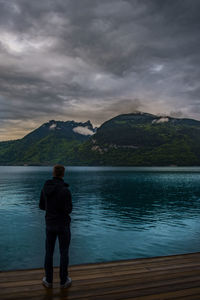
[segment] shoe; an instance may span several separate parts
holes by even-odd
[[[71,286],[72,282],[72,279],[69,277],[67,277],[67,279],[65,283],[64,284],[60,284],[61,289],[62,288],[66,288],[70,286]]]
[[[43,277],[43,278],[42,282],[44,286],[48,288],[52,288],[53,284],[48,282],[47,283],[46,277]]]

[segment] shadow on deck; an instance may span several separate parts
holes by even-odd
[[[47,300],[76,299],[101,300],[134,299],[140,300],[183,299],[192,300],[196,299],[200,300],[200,253],[190,253],[192,254],[177,255],[160,257],[118,261],[105,263],[78,265],[69,267],[70,276],[73,281],[72,286],[68,289],[62,291],[59,287],[59,269],[54,267],[54,284],[53,289],[47,289],[41,285],[41,280],[44,274],[44,269],[34,269],[11,271],[4,271],[0,272],[0,300],[11,299],[28,300],[32,299],[39,300]]]

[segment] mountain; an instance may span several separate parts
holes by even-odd
[[[182,138],[184,134],[187,135],[191,135],[189,133],[192,129],[197,131],[199,134],[200,125],[200,121],[189,119],[179,119],[170,117],[162,116],[158,116],[146,113],[140,113],[130,114],[126,114],[120,115],[107,121],[99,128],[95,137],[96,142],[102,144],[115,144],[118,146],[137,148],[150,147],[157,147],[167,142],[171,143],[173,138]]]
[[[138,113],[125,114],[117,116],[103,123],[97,130],[96,134],[91,137],[87,142],[82,145],[82,151],[81,155],[89,164],[112,165],[134,165],[138,166],[142,165],[146,166],[159,165],[200,165],[200,121],[185,118],[179,119],[166,116],[159,116],[147,113],[137,112]]]
[[[65,138],[69,141],[70,140],[84,141],[88,139],[88,137],[95,133],[96,129],[94,128],[89,120],[86,122],[82,123],[82,122],[69,121],[63,122],[65,121],[58,121],[52,120],[46,123],[45,123],[41,126],[24,137],[23,140],[25,140],[29,142],[37,141],[49,136],[57,138]]]
[[[72,121],[65,122],[52,120],[44,124],[21,139],[14,141],[0,142],[0,165],[51,165],[57,163],[62,163],[68,165],[109,165],[142,166],[161,166],[172,165],[185,166],[200,165],[200,121],[184,118],[174,118],[167,116],[162,116],[140,112],[125,114],[119,115],[105,122],[97,129],[93,127],[90,121],[84,123]]]
[[[25,164],[42,165],[46,165],[61,162],[66,159],[69,155],[71,158],[76,154],[78,146],[89,138],[93,134],[96,132],[96,128],[93,127],[90,121],[85,122],[65,121],[67,122],[51,120],[25,136],[24,138],[18,140],[5,142],[0,142],[0,165],[21,165]]]

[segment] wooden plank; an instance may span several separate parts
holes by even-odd
[[[143,269],[139,269],[135,270],[136,269],[126,270],[121,270],[120,266],[119,265],[119,270],[115,272],[111,271],[110,273],[97,274],[99,275],[93,274],[89,280],[85,275],[85,277],[81,277],[77,275],[73,275],[73,272],[69,275],[73,277],[72,278],[76,280],[76,283],[80,285],[85,284],[92,281],[93,282],[104,282],[108,281],[113,278],[113,280],[117,280],[123,276],[123,278],[130,278],[130,277],[135,279],[144,278],[151,276],[151,278],[157,276],[173,276],[177,274],[183,274],[198,273],[200,269],[199,265],[192,266],[192,272],[191,269],[191,265],[187,266],[182,266],[178,268],[176,266],[172,269],[168,267],[166,268],[162,268],[158,270],[156,269],[152,270],[144,269],[144,273],[143,271],[142,273]],[[0,283],[0,288],[15,286],[21,286],[30,284],[30,283],[34,285],[36,282],[36,284],[41,281],[42,277],[36,276],[33,276],[29,277],[25,277],[23,281],[15,277],[15,281],[4,281]],[[59,278],[58,275],[54,277],[54,283],[59,282]]]
[[[132,298],[134,299],[135,297],[140,296],[142,300],[144,296],[149,295],[154,295],[159,294],[162,292],[175,292],[178,290],[182,290],[187,288],[195,287],[199,287],[199,280],[195,281],[189,282],[187,282],[180,284],[162,286],[158,288],[158,287],[134,289],[127,290],[126,288],[122,287],[121,289],[113,290],[112,292],[102,291],[97,292],[93,295],[88,293],[87,295],[79,294],[80,295],[77,294],[69,295],[70,299],[67,295],[61,299],[63,300],[74,299],[79,299],[84,300],[82,299],[93,300],[118,300],[118,299],[122,300]],[[57,300],[60,298],[56,298],[53,300]],[[153,300],[155,299],[154,297]]]
[[[123,277],[124,280],[131,278],[134,280],[142,280],[150,278],[152,280],[153,277],[154,281],[157,277],[160,278],[164,277],[165,278],[175,278],[181,276],[187,276],[195,274],[198,275],[200,271],[200,267],[195,267],[191,272],[191,267],[186,268],[170,270],[154,271],[149,271],[145,273],[140,273],[124,274]],[[74,278],[72,275],[72,279],[75,280],[76,284],[79,285],[86,285],[89,283],[97,283],[102,282],[104,283],[109,282],[114,280],[115,281],[121,280],[122,276],[117,274],[109,274],[109,276],[105,277],[94,277],[90,279],[82,278],[81,280],[74,276]],[[42,277],[35,279],[32,278],[28,279],[26,277],[24,281],[18,281],[16,278],[16,281],[12,282],[9,281],[0,283],[0,288],[5,288],[10,287],[8,288],[20,286],[21,287],[28,285],[32,285],[39,284],[41,281]],[[54,283],[58,284],[59,280],[59,277],[54,278]]]
[[[171,289],[177,290],[199,286],[200,276],[190,276],[190,277],[158,281],[145,282],[135,283],[132,281],[127,283],[123,283],[123,285],[119,285],[111,286],[100,288],[97,286],[89,286],[84,289],[74,285],[67,291],[68,295],[72,299],[80,298],[85,297],[96,297],[97,300],[101,298],[97,298],[103,295],[103,299],[110,299],[113,293],[118,294],[124,293],[133,296],[138,296],[142,291],[143,295],[148,294],[148,290],[158,293],[169,291],[173,290]],[[30,295],[30,291],[21,291],[23,292],[14,293],[15,298],[15,299],[19,299],[28,298]],[[43,294],[43,289],[34,291],[34,297],[37,297]],[[3,299],[12,299],[13,293],[3,295]],[[55,288],[54,292],[57,297],[60,293],[60,288]]]
[[[164,267],[154,267],[153,269],[145,268],[144,267],[135,269],[121,270],[120,265],[118,269],[114,270],[110,270],[110,272],[101,272],[93,274],[88,273],[87,276],[85,274],[84,276],[80,275],[73,275],[73,272],[70,273],[70,276],[81,282],[84,277],[84,281],[87,280],[91,280],[95,279],[99,280],[103,280],[106,278],[118,276],[132,276],[139,277],[143,276],[147,273],[156,274],[156,272],[160,272],[160,274],[165,273],[173,273],[178,271],[181,272],[186,272],[191,269],[195,270],[199,270],[200,266],[195,264],[187,264],[178,266],[174,265],[168,265]],[[44,274],[42,272],[40,276],[26,276],[23,278],[12,278],[13,281],[10,281],[5,279],[0,283],[0,287],[5,285],[3,284],[7,283],[10,287],[12,284],[12,282],[18,282],[23,285],[24,280],[25,281],[32,280],[41,280],[41,279]],[[54,277],[56,282],[59,281],[58,276],[58,275]]]
[[[200,270],[196,270],[198,271],[191,271],[187,273],[183,272],[176,273],[167,275],[163,273],[162,275],[157,275],[152,277],[151,273],[144,276],[140,278],[134,278],[130,276],[126,278],[120,276],[119,275],[117,279],[112,277],[110,281],[101,281],[97,282],[89,281],[84,285],[80,285],[76,279],[73,283],[74,288],[77,287],[83,291],[88,289],[88,286],[93,289],[100,288],[105,289],[103,288],[110,287],[123,286],[142,283],[142,285],[145,280],[145,284],[152,283],[152,279],[153,277],[153,281],[158,282],[162,282],[160,281],[166,282],[166,280],[175,280],[175,279],[179,280],[184,279],[190,277],[200,277]],[[7,285],[8,284],[1,285],[1,289],[2,289],[1,293],[2,295],[6,294],[19,292],[24,291],[33,291],[42,289],[43,291],[43,287],[41,283],[41,280],[33,280],[31,281],[27,281],[23,282],[23,285],[19,285],[19,282],[15,282],[15,284],[11,284]],[[57,284],[54,284],[54,287],[57,287],[59,285],[57,281]]]
[[[120,270],[141,270],[139,269],[153,270],[159,266],[160,268],[164,268],[166,266],[168,267],[170,262],[170,265],[175,266],[175,268],[179,268],[187,265],[188,266],[200,266],[200,258],[199,261],[198,261],[190,259],[185,259],[181,261],[176,262],[175,260],[167,261],[169,262],[163,261],[159,261],[158,263],[154,262],[153,264],[148,262],[135,265],[131,264],[126,265],[126,267],[123,263],[121,266],[120,262],[118,265],[104,268],[98,268],[90,270],[85,271],[79,270],[81,271],[75,270],[75,272],[72,266],[69,270],[70,274],[73,274],[74,277],[77,273],[80,276],[78,277],[87,276],[88,273],[92,275],[93,274],[103,274],[110,273],[110,271],[114,272],[114,271],[119,269],[119,264],[120,266]],[[44,273],[44,269],[40,269],[40,271],[35,273],[35,272],[31,273],[27,271],[26,273],[25,270],[22,274],[20,271],[17,275],[17,276],[19,280],[24,280],[24,278],[27,278],[32,277],[37,275],[41,277]],[[11,281],[15,281],[16,279],[16,275],[11,272],[12,274],[6,272],[4,277],[0,277],[0,282]],[[54,271],[55,275],[59,273],[58,269]]]
[[[200,292],[197,293],[199,294],[193,295],[195,294],[191,295],[191,294],[187,296],[182,296],[178,298],[174,298],[174,299],[179,300],[199,300],[200,298]]]
[[[200,253],[194,253],[175,256],[139,259],[99,264],[91,264],[80,266],[71,266],[70,271],[73,281],[72,287],[67,290],[60,290],[59,285],[58,267],[54,275],[55,282],[53,290],[47,290],[42,286],[41,281],[44,273],[44,269],[39,269],[1,272],[0,277],[0,300],[17,299],[21,300],[34,299],[50,299],[50,293],[54,300],[77,299],[99,300],[136,299],[140,300],[175,299],[182,299],[195,300],[200,295]]]
[[[200,287],[195,287],[197,288],[192,288],[184,289],[176,291],[172,291],[165,293],[156,294],[144,296],[134,297],[124,298],[124,300],[170,300],[182,300],[180,299],[187,300],[192,300],[194,297],[198,296],[198,300],[200,299]]]

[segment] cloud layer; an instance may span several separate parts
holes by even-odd
[[[45,0],[41,1],[13,0],[0,0],[1,7],[0,14],[0,139],[3,140],[21,137],[28,132],[49,119],[85,121],[89,119],[96,125],[118,114],[140,110],[152,113],[167,114],[177,116],[184,116],[200,119],[200,80],[200,55],[199,51],[200,45],[199,33],[200,29],[200,0],[142,0]]]

